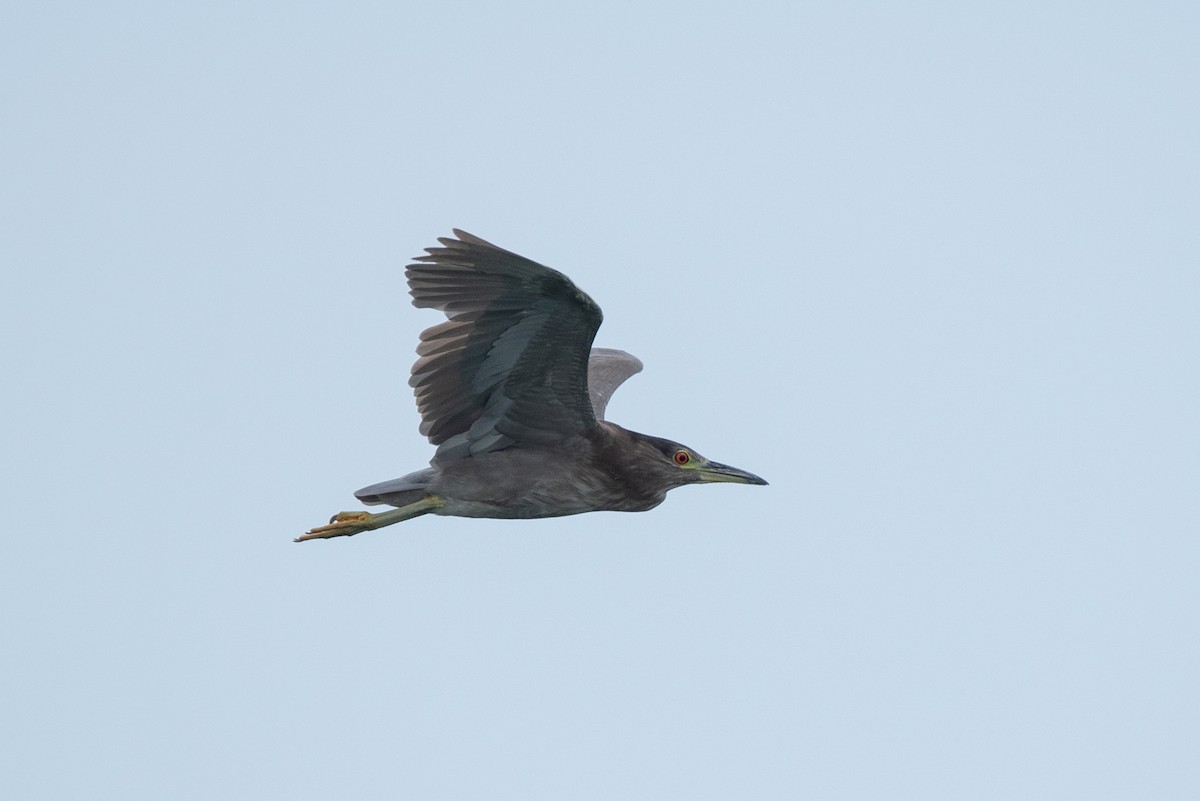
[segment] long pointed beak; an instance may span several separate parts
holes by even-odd
[[[710,461],[695,469],[702,482],[715,482],[738,483],[757,485],[768,485],[767,481],[756,475],[725,464]]]

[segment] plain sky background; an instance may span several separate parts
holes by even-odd
[[[0,787],[12,799],[1198,799],[1200,788],[1200,17],[1196,3],[202,3],[11,3],[0,19],[0,299],[4,545],[0,560]],[[771,487],[684,487],[655,511],[521,522],[428,517],[351,539],[293,545],[291,538],[354,503],[355,488],[423,467],[430,456],[406,382],[418,333],[441,318],[409,306],[402,266],[456,226],[568,273],[608,314],[596,344],[630,350],[647,364],[608,407],[613,420],[766,476]]]

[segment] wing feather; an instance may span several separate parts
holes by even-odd
[[[642,371],[643,365],[639,359],[624,351],[604,348],[594,348],[591,352],[588,367],[588,382],[589,392],[595,416],[601,420],[605,419],[605,412],[608,401],[619,386],[632,376]]]
[[[597,418],[588,389],[588,362],[591,345],[603,317],[598,306],[563,274],[456,229],[454,238],[440,238],[441,247],[432,247],[405,270],[415,306],[442,310],[449,320],[423,331],[410,380],[422,418],[421,431],[438,447],[438,459],[452,458],[525,444],[552,444],[595,427]]]

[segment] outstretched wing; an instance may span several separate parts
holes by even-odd
[[[564,275],[455,228],[455,238],[439,238],[442,247],[433,247],[407,267],[406,273],[414,305],[442,310],[450,320],[423,331],[410,381],[422,419],[421,430],[438,448],[438,459],[456,458],[523,444],[554,444],[596,425],[596,416],[588,393],[587,372],[591,344],[603,317],[597,304]]]
[[[588,388],[594,413],[597,419],[603,420],[608,401],[619,386],[630,377],[642,371],[643,365],[640,360],[628,353],[620,350],[603,348],[593,348],[588,362]]]

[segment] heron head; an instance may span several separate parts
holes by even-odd
[[[648,437],[647,439],[661,457],[664,463],[674,468],[677,484],[698,483],[738,483],[758,485],[767,485],[767,481],[753,473],[705,458],[693,449],[679,443],[662,438]]]

